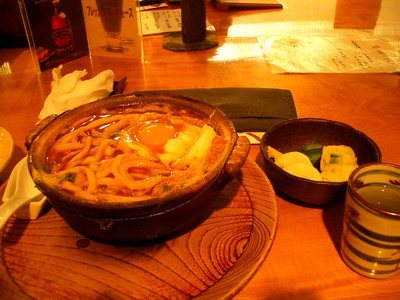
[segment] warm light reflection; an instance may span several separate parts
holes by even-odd
[[[315,30],[321,31],[325,29],[329,29],[333,28],[333,23],[335,15],[336,0],[314,1],[316,0],[283,0],[284,9],[276,11],[272,10],[268,11],[259,11],[255,10],[253,13],[234,17],[228,32],[228,36],[252,36],[277,35],[298,34],[303,33],[307,34]]]
[[[343,26],[339,28],[335,27],[336,18],[338,18],[338,2],[334,0],[317,1],[313,0],[282,0],[285,7],[283,10],[275,11],[254,11],[250,14],[241,15],[233,17],[227,36],[230,37],[254,37],[270,35],[340,35],[349,34],[360,31],[369,31],[375,35],[396,37],[400,37],[400,20],[398,13],[400,6],[400,1],[396,0],[381,0],[380,7],[377,18],[375,28],[363,29],[361,25],[357,23],[358,21],[368,23],[369,20],[364,20],[359,15],[360,20],[354,20],[356,26],[352,29],[350,23],[348,27]]]
[[[400,36],[400,20],[399,16],[400,6],[400,1],[396,0],[381,0],[381,4],[379,14],[376,22],[376,26],[374,30],[374,34],[378,36],[389,37],[397,37],[397,40]]]
[[[259,46],[256,38],[227,38],[223,44],[216,50],[216,55],[209,59],[211,61],[233,61],[246,60],[263,59],[263,55],[260,46]]]
[[[352,36],[361,37],[368,33],[373,37],[383,38],[389,44],[396,49],[400,49],[400,18],[398,18],[398,12],[400,8],[400,0],[380,0],[379,11],[373,14],[375,27],[364,28],[365,24],[373,24],[367,19],[362,19],[370,16],[358,15],[352,27],[352,23],[347,23],[339,17],[346,13],[339,5],[344,3],[350,5],[342,0],[327,0],[323,1],[309,0],[283,0],[284,10],[256,10],[243,14],[233,15],[228,28],[226,41],[219,47],[215,56],[209,60],[216,61],[230,61],[259,58],[263,57],[263,48],[269,49],[271,45],[266,44],[260,45],[258,41],[261,37],[265,41],[269,38],[280,38],[293,36],[302,37],[338,37]],[[274,39],[270,39],[271,44]]]
[[[6,60],[0,68],[0,75],[12,74],[11,66],[9,62],[7,61]]]

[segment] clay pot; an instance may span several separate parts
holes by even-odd
[[[153,239],[173,233],[188,226],[204,215],[216,197],[224,182],[239,172],[247,156],[250,145],[246,138],[238,138],[234,127],[227,116],[220,110],[204,102],[189,98],[154,94],[143,96],[138,96],[128,94],[110,97],[84,105],[55,117],[46,125],[41,124],[34,134],[30,134],[27,143],[29,150],[28,163],[30,171],[34,181],[38,187],[47,197],[54,209],[65,219],[68,224],[84,235],[96,239],[110,241],[131,241]],[[200,183],[163,196],[146,200],[118,201],[94,201],[74,196],[48,183],[42,176],[46,165],[46,157],[48,149],[54,142],[59,132],[77,120],[85,116],[91,116],[104,109],[110,110],[143,107],[143,105],[155,107],[171,106],[187,110],[205,119],[216,131],[220,135],[229,141],[217,165],[203,177]]]

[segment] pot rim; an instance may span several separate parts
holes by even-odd
[[[57,203],[69,206],[91,208],[110,211],[114,210],[139,209],[138,214],[144,214],[167,209],[175,206],[187,201],[204,188],[218,180],[222,173],[236,142],[237,134],[233,124],[225,114],[219,109],[201,100],[182,96],[176,96],[157,93],[138,95],[133,93],[113,96],[85,104],[56,116],[33,137],[28,156],[28,165],[32,176],[39,189],[52,201],[57,201]],[[208,172],[200,181],[196,182],[196,189],[185,188],[172,192],[166,195],[139,201],[135,200],[129,201],[97,202],[83,198],[74,196],[55,187],[50,186],[42,180],[38,170],[44,165],[43,151],[40,153],[40,147],[48,148],[56,138],[58,128],[63,128],[70,120],[98,112],[103,109],[113,109],[122,108],[137,107],[148,104],[173,106],[193,112],[197,115],[210,119],[206,122],[210,124],[215,123],[214,128],[215,130],[229,140],[229,144],[226,146],[221,160],[216,167]]]

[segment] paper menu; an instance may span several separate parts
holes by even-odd
[[[399,71],[400,52],[383,39],[364,33],[357,35],[331,36],[302,36],[298,35],[282,36],[266,36],[258,37],[259,43],[266,61],[270,64],[274,73],[390,73]]]
[[[180,9],[174,9],[170,10],[162,10],[142,11],[141,13],[142,31],[143,35],[147,35],[166,32],[172,32],[181,30],[181,13]]]
[[[160,10],[142,11],[141,13],[142,31],[143,35],[148,35],[160,33],[164,33],[181,31],[182,24],[181,21],[181,9],[167,9],[165,10]],[[207,30],[214,31],[215,27],[206,20]]]

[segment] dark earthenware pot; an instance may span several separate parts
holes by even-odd
[[[172,233],[189,225],[204,214],[216,197],[224,181],[240,171],[249,151],[249,140],[238,137],[233,125],[225,114],[216,108],[204,102],[190,98],[155,94],[143,96],[138,96],[127,94],[110,97],[87,104],[57,116],[45,125],[41,124],[29,136],[27,143],[29,150],[29,158],[28,163],[33,179],[39,188],[48,198],[54,209],[76,230],[89,237],[102,240],[115,241],[131,241],[153,239]],[[209,171],[199,184],[194,187],[189,187],[170,194],[147,200],[122,202],[118,201],[97,202],[82,198],[76,197],[46,182],[42,176],[48,148],[53,144],[59,132],[68,125],[85,116],[93,115],[104,109],[117,109],[135,108],[144,105],[148,105],[154,107],[171,106],[187,110],[205,119],[219,134],[229,141],[216,167]]]

